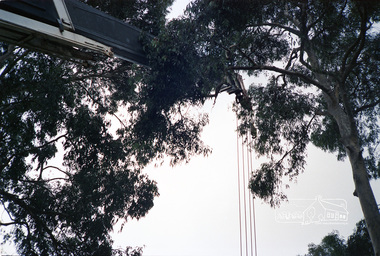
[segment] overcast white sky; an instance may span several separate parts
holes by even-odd
[[[133,220],[126,224],[123,231],[114,235],[115,244],[123,247],[127,245],[144,246],[144,256],[240,256],[237,160],[236,151],[236,117],[231,108],[234,96],[222,94],[214,106],[212,100],[202,109],[210,114],[210,123],[205,129],[203,136],[204,141],[213,148],[213,152],[208,158],[194,157],[190,163],[172,168],[166,165],[158,168],[151,166],[145,169],[150,177],[158,182],[160,196],[155,201],[155,205],[148,215],[138,221]],[[323,224],[281,223],[275,219],[277,215],[294,206],[284,203],[280,209],[273,209],[259,200],[255,201],[256,219],[257,253],[261,256],[274,255],[293,256],[306,253],[308,243],[320,243],[322,237],[336,229],[345,238],[352,233],[356,222],[363,217],[358,199],[352,195],[354,188],[349,161],[339,163],[334,155],[325,153],[310,145],[308,152],[307,166],[304,174],[300,175],[296,184],[291,184],[291,188],[286,191],[290,202],[304,203],[314,202],[318,196],[331,203],[333,199],[347,203],[348,219],[340,224]],[[173,7],[171,17],[181,14],[188,1],[176,1]],[[375,182],[373,188],[378,202],[380,199],[380,182]],[[259,167],[259,161],[254,157],[254,166]],[[245,81],[248,86],[250,81]]]

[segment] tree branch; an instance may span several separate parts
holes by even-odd
[[[343,74],[341,83],[342,82],[343,84],[349,74],[355,66],[358,57],[364,47],[366,31],[367,31],[366,23],[367,21],[367,13],[365,8],[364,7],[363,13],[360,13],[361,19],[361,24],[360,33],[357,39],[349,48],[345,53],[342,60],[342,66],[341,73]],[[350,55],[354,50],[356,47],[356,50],[352,55],[351,61],[349,63],[346,68],[347,61]]]
[[[230,67],[230,69],[235,70],[261,70],[274,71],[282,74],[299,77],[299,78],[305,82],[313,85],[324,92],[330,96],[331,96],[331,90],[329,89],[324,85],[304,74],[284,69],[273,66],[262,65],[259,65],[255,66],[238,66]]]
[[[279,23],[260,23],[262,24],[250,25],[250,27],[251,27],[270,26],[271,27],[284,29],[284,30],[289,32],[297,36],[301,36],[301,32],[300,31],[290,27],[284,25]]]
[[[25,222],[1,222],[0,220],[0,226],[7,226],[19,224],[25,224]]]
[[[0,57],[0,63],[1,63],[7,59],[9,57],[11,57],[9,56],[14,54],[13,50],[14,52],[15,46],[13,45],[8,45],[8,48],[6,52],[1,56]]]
[[[70,173],[63,170],[55,166],[47,166],[42,169],[46,170],[44,169],[49,169],[50,168],[55,169],[61,172],[69,177],[72,175]]]
[[[5,75],[9,73],[12,69],[18,62],[19,61],[25,57],[30,51],[28,50],[24,50],[24,51],[20,56],[16,57],[12,60],[9,63],[0,74],[0,79]],[[20,48],[18,51],[18,52],[24,49]]]
[[[303,141],[304,136],[300,138],[296,141],[291,149],[285,152],[285,153],[282,157],[282,158],[275,162],[276,165],[281,165],[282,163],[289,154],[296,149],[300,142]],[[304,133],[305,131],[305,135],[307,135],[307,131],[308,131],[312,123],[316,116],[315,114],[309,121],[308,124],[307,123]]]
[[[61,135],[50,141],[48,141],[42,145],[38,146],[30,147],[31,148],[27,148],[24,150],[20,152],[26,152],[31,151],[36,149],[40,149],[47,146],[48,145],[52,143],[56,142],[62,138],[66,138],[68,133]]]
[[[355,114],[370,108],[372,108],[380,104],[380,99],[378,99],[378,100],[370,104],[364,105],[354,110],[354,112]]]
[[[81,84],[79,82],[79,85],[86,93],[92,101],[100,106],[101,108],[106,109],[101,102],[93,97],[90,93],[87,88],[86,88]],[[127,126],[116,114],[112,113],[110,114],[115,117],[120,123],[124,128],[127,128]]]
[[[60,244],[55,237],[52,230],[48,227],[46,223],[38,216],[38,213],[39,209],[34,208],[34,207],[27,203],[22,199],[15,195],[7,192],[3,190],[0,190],[0,195],[4,198],[9,200],[13,202],[28,212],[28,213],[34,220],[37,223],[42,227],[49,236],[52,241],[55,248],[61,247],[60,246]],[[25,224],[28,225],[28,223]]]

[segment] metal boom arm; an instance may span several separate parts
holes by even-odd
[[[83,49],[87,49],[93,52],[109,56],[113,56],[121,58],[137,64],[148,65],[146,55],[140,42],[141,30],[124,22],[76,0],[0,0],[0,40],[5,42],[40,51],[50,54],[54,54],[69,58],[86,59],[93,59],[93,55],[79,50]]]

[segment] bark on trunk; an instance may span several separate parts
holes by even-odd
[[[365,165],[359,140],[359,136],[356,125],[355,120],[348,115],[339,105],[329,101],[329,112],[331,113],[338,124],[341,137],[347,153],[352,169],[353,178],[357,195],[359,199],[362,210],[367,226],[368,230],[376,256],[380,256],[380,215],[377,203],[371,187],[370,185],[369,178]]]
[[[354,117],[350,113],[351,106],[344,105],[343,109],[339,103],[339,99],[343,93],[341,88],[338,86],[334,92],[330,94],[323,93],[325,99],[327,104],[327,111],[334,118],[338,125],[341,138],[346,150],[352,169],[353,178],[356,190],[356,194],[359,199],[362,210],[375,254],[375,256],[380,256],[380,212],[376,200],[369,182],[369,178],[362,154],[362,150],[360,144],[359,134]],[[325,76],[317,73],[316,76],[317,80],[328,88],[332,88],[326,85],[334,84]],[[309,51],[308,54],[312,65],[318,69],[319,65],[318,60],[313,51]],[[343,102],[343,104],[349,104],[349,102]]]
[[[365,166],[361,151],[359,150],[347,148],[347,153],[352,167],[353,177],[355,185],[356,193],[359,199],[362,210],[367,226],[368,230],[376,256],[380,256],[380,216],[378,207],[371,187],[369,181],[368,175]]]

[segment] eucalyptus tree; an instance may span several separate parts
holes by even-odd
[[[244,72],[251,76],[265,74],[269,77],[266,85],[254,84],[249,87],[247,95],[237,98],[241,104],[237,104],[236,111],[242,123],[240,131],[249,131],[253,138],[251,146],[258,154],[267,156],[269,160],[254,172],[249,186],[254,195],[263,199],[274,206],[286,198],[283,188],[288,186],[286,178],[293,179],[304,170],[307,144],[311,143],[326,151],[337,154],[338,161],[347,157],[351,164],[355,190],[353,194],[358,197],[376,254],[380,255],[380,216],[378,207],[369,180],[379,178],[379,118],[380,88],[379,84],[380,44],[380,33],[376,28],[380,15],[379,3],[370,1],[218,1],[197,0],[190,3],[183,17],[168,24],[151,46],[151,54],[157,61],[153,69],[160,70],[157,75],[158,80],[172,79],[173,83],[193,93],[188,95],[181,94],[177,97],[208,96],[211,90],[217,95],[224,76],[237,72]]]
[[[339,232],[335,231],[334,231],[322,238],[321,244],[315,245],[317,244],[312,243],[308,245],[308,254],[304,255],[306,256],[316,256],[320,255],[339,256],[343,256],[348,255],[347,252],[347,247],[345,243],[345,240],[339,236]]]
[[[109,132],[110,122],[106,115],[112,115],[116,110],[116,105],[104,96],[107,82],[94,78],[85,78],[78,65],[75,73],[72,66],[61,60],[27,51],[16,47],[3,63],[0,78],[1,117],[0,138],[0,169],[1,173],[0,200],[2,207],[2,215],[1,226],[12,226],[11,231],[3,237],[16,243],[20,255],[109,255],[113,253],[110,232],[117,220],[143,217],[153,205],[153,198],[158,195],[156,184],[133,165],[130,154],[126,149],[124,139]],[[93,77],[106,75],[98,73],[86,73]],[[4,44],[1,49],[7,49]]]
[[[316,245],[317,244],[312,243],[308,245],[308,253],[304,256],[330,255],[331,256],[335,255],[340,256],[346,255],[349,256],[355,256],[359,255],[364,256],[373,256],[374,254],[373,248],[369,236],[365,221],[361,219],[357,224],[353,234],[350,235],[346,241],[340,236],[338,231],[333,231],[324,237],[322,239],[321,243]]]
[[[291,180],[304,170],[307,143],[311,142],[324,150],[337,153],[339,159],[349,157],[356,189],[355,193],[359,198],[375,252],[380,253],[380,215],[368,179],[379,177],[378,145],[379,87],[379,33],[371,27],[380,17],[378,3],[368,2],[293,1],[194,1],[187,9],[185,16],[167,23],[164,16],[171,1],[104,1],[90,0],[83,1],[111,14],[129,21],[155,36],[153,40],[142,38],[150,61],[149,68],[132,65],[124,62],[101,59],[95,63],[71,63],[2,44],[0,76],[1,102],[1,201],[10,221],[2,224],[16,227],[8,238],[13,239],[25,255],[108,255],[112,253],[109,232],[116,220],[143,217],[153,204],[153,197],[158,195],[156,184],[141,173],[139,169],[154,159],[170,156],[172,164],[189,160],[193,154],[208,154],[211,150],[200,141],[201,130],[207,123],[207,114],[195,115],[188,107],[202,105],[208,98],[217,96],[223,84],[230,81],[236,72],[245,72],[249,75],[268,74],[268,85],[252,85],[247,92],[238,93],[236,111],[242,122],[240,131],[249,130],[253,138],[251,147],[260,155],[267,155],[270,161],[254,172],[250,185],[252,192],[274,206],[286,197],[282,190],[287,175]],[[110,119],[116,119],[120,124],[116,132],[109,131]],[[61,146],[63,151],[61,164],[52,164]]]
[[[0,226],[10,228],[4,236],[4,240],[14,242],[20,255],[141,255],[141,249],[134,250],[128,247],[124,250],[112,248],[111,230],[116,222],[145,216],[153,205],[153,200],[158,194],[157,184],[141,172],[142,168],[156,157],[167,153],[171,155],[175,163],[193,154],[208,150],[199,143],[198,135],[188,135],[189,131],[198,134],[201,130],[198,125],[178,117],[169,127],[169,132],[164,133],[154,126],[145,127],[136,123],[146,118],[141,101],[142,84],[137,81],[146,69],[122,61],[95,56],[96,62],[73,62],[33,52],[16,46],[0,43],[0,201],[2,210]],[[133,12],[115,14],[116,9],[109,6],[98,6],[111,14],[149,28],[146,32],[153,33],[165,24],[165,16],[172,1],[162,1],[155,3],[140,1],[129,1],[129,5],[135,7]],[[150,147],[153,139],[160,141],[160,146]],[[161,137],[153,136],[150,142],[147,138],[150,133]],[[166,114],[170,115],[169,108]]]
[[[356,222],[356,227],[353,234],[350,235],[347,240],[347,250],[349,255],[352,256],[357,255],[370,256],[374,255],[374,251],[371,242],[366,224],[364,220],[360,220],[357,224]]]

